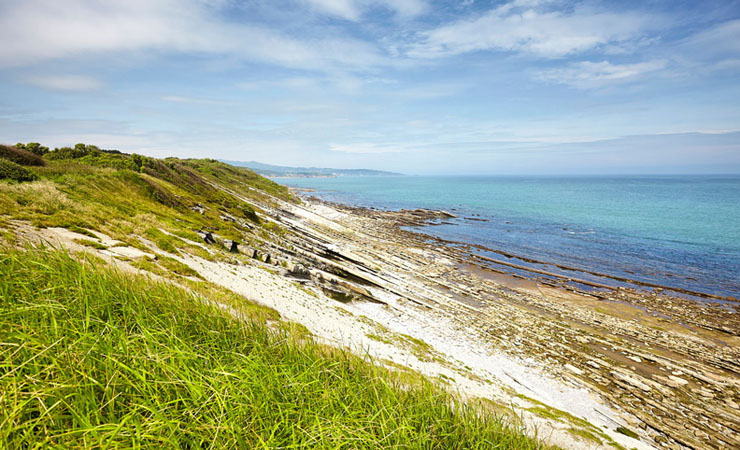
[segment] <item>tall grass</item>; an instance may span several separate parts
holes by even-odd
[[[457,402],[430,383],[405,386],[396,375],[342,351],[332,350],[267,326],[264,322],[237,320],[178,287],[112,271],[89,262],[79,262],[62,251],[45,249],[0,249],[0,447],[9,449],[54,448],[313,448],[350,449],[401,448],[417,449],[508,448],[525,449],[542,447],[535,441],[488,415]]]

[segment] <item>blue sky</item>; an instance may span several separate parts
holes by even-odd
[[[372,168],[422,174],[597,173],[740,173],[740,1],[623,1],[619,2],[370,0],[16,0],[0,0],[0,142],[37,141],[52,147],[82,142],[155,156],[209,157],[287,165]]]

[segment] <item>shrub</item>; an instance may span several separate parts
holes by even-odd
[[[44,166],[46,163],[41,157],[29,151],[10,146],[0,145],[0,157],[21,165],[34,166]]]
[[[242,204],[241,207],[241,212],[243,213],[244,217],[255,223],[259,224],[260,220],[255,211],[250,205],[246,204]]]
[[[8,179],[20,182],[27,181],[33,181],[37,179],[36,175],[19,165],[7,160],[0,159],[0,179]]]
[[[45,154],[49,152],[49,147],[41,146],[40,143],[34,142],[30,142],[26,144],[20,143],[16,143],[16,148],[26,150],[39,156],[43,156]]]
[[[69,147],[63,147],[61,148],[56,148],[52,151],[48,153],[45,157],[50,160],[75,159],[80,158],[86,155],[86,152],[81,152],[76,149]]]
[[[103,153],[99,148],[93,145],[86,145],[82,143],[77,143],[74,148],[68,147],[56,148],[52,151],[46,154],[46,158],[51,160],[72,159],[77,159],[89,155],[94,155],[98,156]]]

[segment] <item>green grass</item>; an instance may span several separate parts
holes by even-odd
[[[237,320],[205,301],[197,293],[168,284],[115,272],[96,262],[77,261],[62,251],[43,249],[0,249],[0,440],[6,448],[185,448],[458,449],[542,449],[542,445],[480,410],[456,401],[428,381],[410,387],[389,371],[343,351],[329,349],[291,331],[291,327],[272,327],[248,305],[231,304],[253,320]]]
[[[639,438],[638,434],[631,430],[625,427],[621,426],[615,430],[619,433],[623,434],[627,436],[635,439],[639,439]]]
[[[74,242],[81,245],[93,248],[100,250],[106,250],[107,248],[106,246],[98,242],[87,239],[73,239],[73,243]]]
[[[182,242],[181,240],[173,236],[168,235],[156,228],[150,227],[145,230],[145,235],[153,241],[157,247],[169,253],[176,254],[178,253],[176,246],[178,242]]]
[[[97,239],[99,238],[94,234],[94,233],[87,229],[76,225],[72,225],[68,227],[68,230],[79,234],[85,235],[92,238]]]
[[[211,159],[157,159],[139,155],[101,150],[91,145],[77,145],[73,148],[56,149],[46,154],[41,162],[45,164],[30,170],[0,158],[0,177],[31,183],[0,182],[0,220],[18,220],[39,228],[62,227],[96,238],[90,229],[149,253],[150,249],[136,236],[148,239],[161,251],[176,255],[190,254],[210,261],[231,262],[234,258],[222,244],[230,240],[246,243],[276,241],[284,237],[287,230],[259,219],[264,214],[263,207],[275,207],[277,199],[293,202],[299,201],[288,189],[245,168],[233,167]],[[203,248],[200,230],[208,230],[218,237],[218,244]],[[235,221],[225,220],[221,217],[235,217]],[[26,152],[34,158],[39,156]]]
[[[370,339],[390,345],[395,345],[408,350],[421,361],[428,362],[435,361],[444,365],[449,365],[445,359],[425,341],[406,334],[393,332],[386,327],[364,316],[360,316],[360,320],[374,327],[380,334],[371,333],[365,335]]]
[[[590,441],[597,444],[602,447],[603,441],[593,433],[585,429],[581,428],[575,428],[571,427],[566,431],[570,434],[586,441]]]
[[[603,446],[604,441],[610,446],[618,450],[624,450],[624,447],[612,439],[612,438],[597,427],[586,420],[572,415],[566,412],[549,406],[536,400],[521,394],[515,394],[516,396],[536,405],[526,410],[538,416],[546,419],[558,421],[572,425],[567,431],[572,435],[598,443]],[[625,434],[621,432],[619,427],[616,431]]]

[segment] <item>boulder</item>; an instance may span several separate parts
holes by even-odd
[[[307,278],[310,277],[310,271],[301,264],[292,262],[287,262],[286,268],[291,275],[294,276]]]

